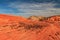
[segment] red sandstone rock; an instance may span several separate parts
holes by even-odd
[[[27,18],[24,18],[19,16],[4,15],[4,14],[0,14],[0,40],[60,40],[60,16],[53,16],[48,18],[49,18],[43,21],[37,21],[36,19],[35,21],[29,20]],[[52,20],[52,21],[51,21]],[[51,23],[50,22],[51,22]],[[53,23],[52,23],[53,22]]]

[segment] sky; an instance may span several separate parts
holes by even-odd
[[[0,0],[0,14],[9,14],[21,16],[28,17],[33,15],[40,16],[49,16],[56,15],[60,15],[60,0]]]

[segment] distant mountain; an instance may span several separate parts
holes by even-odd
[[[57,15],[49,17],[45,17],[37,16],[39,17],[35,16],[32,16],[28,18],[25,18],[20,16],[16,16],[10,15],[0,14],[0,40],[60,40],[60,15]],[[43,20],[43,21],[42,22],[42,20]]]
[[[46,17],[40,16],[31,16],[27,19],[34,20],[41,21],[46,19]]]

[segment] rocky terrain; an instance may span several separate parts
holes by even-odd
[[[60,15],[57,15],[48,17],[44,17],[40,16],[42,17],[38,16],[40,17],[35,16],[32,16],[28,18],[26,18],[19,16],[14,16],[2,14],[0,14],[0,40],[60,40]]]
[[[33,20],[34,22],[34,20],[39,21],[41,21],[47,18],[48,17],[38,16],[31,16],[27,19]]]

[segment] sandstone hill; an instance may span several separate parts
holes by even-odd
[[[33,20],[34,22],[34,20],[41,21],[45,19],[46,19],[46,17],[40,16],[31,16],[27,19]]]
[[[36,19],[33,15],[32,19],[33,19],[32,21],[30,17],[29,19],[19,16],[14,16],[2,14],[0,14],[0,40],[60,40],[60,15],[54,15],[56,16],[47,17],[48,18],[44,19],[46,17],[39,17],[41,18],[37,20]],[[43,19],[43,21],[41,20],[40,19]],[[34,20],[34,21],[33,22],[33,20]]]

